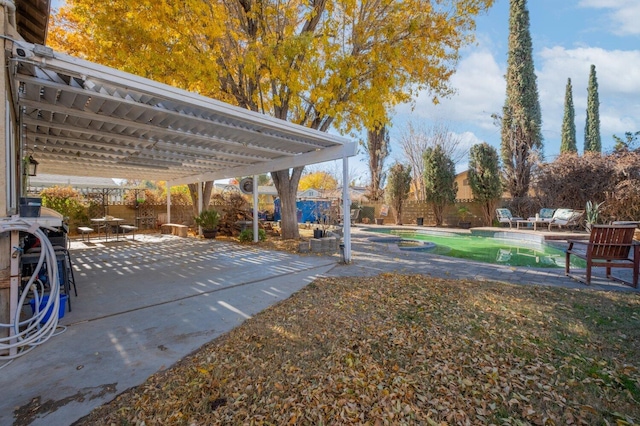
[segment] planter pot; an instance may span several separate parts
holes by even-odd
[[[202,229],[203,237],[208,239],[212,239],[216,238],[218,230],[206,230]]]
[[[424,218],[422,217],[418,217],[416,220],[417,226],[423,226],[424,220]]]
[[[457,226],[463,229],[470,229],[471,227],[471,222],[459,222]]]
[[[375,221],[376,225],[383,225],[384,221],[384,219],[382,218],[376,218]]]

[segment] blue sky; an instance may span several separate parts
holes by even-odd
[[[553,160],[559,153],[561,124],[563,119],[565,89],[568,77],[572,80],[578,147],[582,151],[586,110],[587,87],[590,65],[595,64],[599,90],[601,130],[603,151],[611,150],[614,144],[612,134],[622,136],[627,131],[640,131],[640,24],[640,0],[528,0],[528,6],[535,65],[543,122],[544,151],[546,160]],[[499,149],[501,130],[494,125],[491,114],[501,112],[505,97],[505,80],[508,40],[509,0],[497,0],[491,10],[477,19],[476,44],[464,50],[455,75],[451,80],[457,94],[433,106],[427,93],[419,96],[413,111],[406,105],[396,108],[391,131],[393,159],[402,159],[401,149],[394,143],[409,121],[427,127],[434,122],[442,122],[461,137],[467,147],[484,140]],[[467,164],[458,164],[458,170],[464,170]]]

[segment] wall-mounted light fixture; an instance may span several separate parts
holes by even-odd
[[[29,155],[26,166],[27,166],[27,172],[28,176],[36,176],[37,174],[37,167],[39,163],[30,155]]]

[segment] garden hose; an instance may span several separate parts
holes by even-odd
[[[12,336],[0,337],[0,360],[6,360],[10,362],[14,359],[29,352],[36,347],[44,343],[55,334],[58,323],[58,314],[60,306],[60,285],[58,271],[58,265],[55,252],[53,247],[40,225],[27,222],[18,217],[5,222],[0,222],[0,232],[19,231],[29,233],[39,239],[42,247],[39,259],[33,273],[24,287],[18,301],[15,316],[9,324],[0,323],[0,328],[14,331]],[[33,316],[20,322],[22,308],[28,296],[32,296],[35,302]],[[46,270],[49,281],[49,296],[47,302],[43,302],[45,288],[43,283],[38,278],[38,274],[44,264],[46,264]],[[14,246],[14,250],[22,251]],[[8,364],[3,364],[1,368]]]

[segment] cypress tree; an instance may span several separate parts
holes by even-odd
[[[588,92],[585,131],[584,152],[601,152],[601,139],[600,130],[599,107],[598,85],[596,76],[595,65],[592,64],[590,70],[589,81],[587,91]]]
[[[564,114],[562,126],[560,153],[576,153],[577,151],[576,131],[575,122],[575,111],[573,101],[571,79],[568,78],[565,95]]]
[[[407,199],[410,191],[412,177],[410,164],[406,166],[397,162],[390,167],[387,182],[385,189],[385,199],[394,209],[396,213],[396,224],[401,225],[402,223],[402,209],[404,201]]]
[[[469,182],[475,201],[481,205],[486,225],[490,227],[495,214],[495,208],[502,195],[503,189],[500,174],[499,157],[496,149],[485,142],[471,146],[469,154],[469,167],[468,176]]]
[[[447,205],[455,202],[458,187],[455,178],[456,176],[455,165],[450,156],[446,153],[441,145],[436,145],[435,148],[428,147],[423,154],[424,166],[424,181],[426,200],[431,203],[436,222],[436,226],[442,226],[444,219],[444,212]]]
[[[510,0],[509,35],[509,44],[506,80],[506,98],[502,113],[501,153],[504,169],[505,184],[513,198],[523,197],[527,195],[531,178],[531,171],[538,158],[542,156],[541,113],[533,59],[532,44],[529,28],[529,14],[526,0]]]

